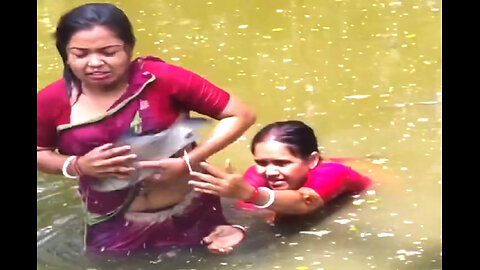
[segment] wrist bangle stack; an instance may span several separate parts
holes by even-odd
[[[247,200],[243,200],[247,203],[254,203],[258,197],[259,195],[259,191],[257,187],[254,187],[254,190],[251,196]]]
[[[267,203],[261,206],[255,206],[258,208],[266,208],[272,205],[275,199],[275,194],[273,190],[266,187],[260,187],[257,189],[267,191],[269,195],[269,199]]]
[[[71,179],[75,179],[78,177],[76,176],[70,175],[67,170],[68,168],[68,167],[72,161],[72,160],[76,159],[76,156],[71,156],[67,158],[63,164],[62,169],[62,174],[66,177]]]

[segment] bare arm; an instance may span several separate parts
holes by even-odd
[[[37,147],[37,169],[43,172],[51,174],[62,174],[62,167],[68,156],[61,155],[48,148]]]
[[[324,202],[316,192],[309,188],[303,187],[297,190],[274,190],[275,198],[273,204],[267,208],[278,213],[284,214],[301,215],[310,213],[317,210],[323,206]],[[257,205],[263,205],[268,202],[269,198],[269,194],[264,190],[259,190],[259,196],[255,203]]]
[[[255,188],[249,184],[244,180],[242,175],[223,172],[209,164],[205,163],[200,164],[209,174],[205,174],[197,172],[192,172],[191,175],[193,179],[188,182],[193,185],[196,191],[227,197],[234,198],[240,200],[246,200],[252,197]],[[320,196],[316,192],[309,188],[303,187],[297,190],[274,190],[274,202],[267,208],[278,213],[297,215],[308,214],[322,207],[324,203]],[[258,206],[264,205],[269,201],[270,197],[269,192],[259,188],[259,193],[257,198],[253,203]]]
[[[255,113],[239,100],[232,95],[227,105],[220,115],[219,118],[221,119],[207,140],[203,142],[189,153],[190,163],[197,164],[210,156],[224,148],[242,135],[255,121]]]

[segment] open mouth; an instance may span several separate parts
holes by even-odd
[[[273,189],[288,189],[288,185],[286,181],[280,180],[269,180],[268,182],[269,186]]]
[[[100,80],[108,78],[110,76],[110,72],[104,71],[96,71],[88,73],[87,72],[87,76],[91,78],[96,80]]]

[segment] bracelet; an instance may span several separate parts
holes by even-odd
[[[73,176],[68,173],[67,170],[68,167],[71,161],[77,157],[75,156],[71,156],[67,158],[63,164],[62,168],[62,172],[65,177],[72,179],[76,179],[77,177],[78,176]]]
[[[189,158],[186,150],[184,150],[184,155],[182,159],[183,159],[186,164],[188,168],[190,173],[194,172],[193,171],[189,161]]]
[[[232,227],[237,228],[241,230],[242,230],[243,233],[246,234],[246,230],[245,227],[244,227],[240,225],[231,225]]]
[[[261,187],[257,188],[260,190],[261,189],[267,191],[269,194],[269,198],[268,202],[264,205],[260,206],[255,206],[258,208],[266,208],[272,205],[274,201],[275,197],[275,194],[273,190],[266,187]]]
[[[247,203],[254,203],[258,197],[259,196],[259,192],[258,187],[254,187],[254,190],[251,196],[247,200],[243,200]]]

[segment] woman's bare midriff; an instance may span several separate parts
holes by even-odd
[[[173,181],[157,182],[159,181],[154,182],[147,179],[142,182],[143,186],[142,191],[134,199],[127,211],[134,212],[150,211],[168,207],[179,203],[184,200],[186,195],[194,189],[188,184],[189,177],[188,173],[181,178]],[[182,156],[185,149],[188,153],[193,149],[194,145],[190,145],[176,152],[172,157],[178,157]],[[193,168],[200,171],[202,170],[198,165]]]
[[[139,195],[136,196],[127,211],[138,212],[155,210],[172,206],[184,200],[185,196],[192,190],[191,186],[187,183],[188,179],[188,175],[183,179],[178,179],[174,181],[162,182],[155,182],[144,181],[142,190]]]

